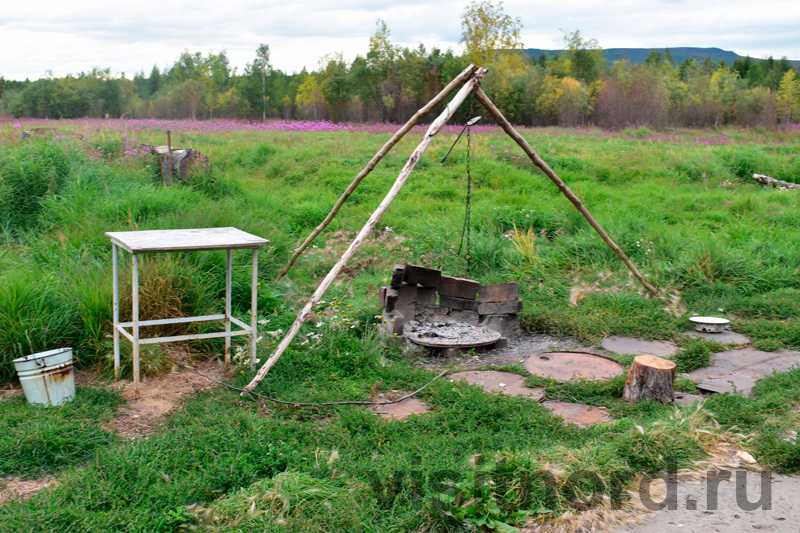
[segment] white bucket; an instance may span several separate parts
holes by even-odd
[[[62,348],[33,354],[13,360],[28,403],[49,406],[59,405],[74,398],[75,394],[75,389],[73,367],[73,353],[71,348]]]

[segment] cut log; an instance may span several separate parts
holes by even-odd
[[[800,188],[800,184],[779,180],[766,175],[760,174],[754,174],[753,179],[763,184],[777,188],[792,189],[796,188]]]
[[[671,361],[654,356],[645,355],[635,357],[624,388],[623,397],[626,401],[635,402],[651,400],[663,403],[672,403],[674,399],[674,391],[673,387],[676,364]]]

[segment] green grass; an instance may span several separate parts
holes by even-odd
[[[56,472],[60,483],[26,501],[0,506],[0,531],[167,531],[212,523],[223,532],[255,528],[278,531],[394,531],[500,527],[581,508],[600,488],[614,498],[642,473],[665,469],[668,461],[689,467],[719,431],[745,435],[740,441],[764,464],[785,472],[799,472],[797,444],[782,438],[797,424],[797,370],[765,379],[751,398],[713,396],[701,411],[651,404],[629,405],[620,399],[623,381],[561,383],[531,377],[528,383],[546,387],[549,397],[607,407],[618,422],[589,429],[566,428],[535,401],[486,394],[462,383],[440,380],[420,394],[435,412],[402,422],[387,422],[355,406],[287,408],[254,401],[219,388],[187,401],[150,439],[122,444],[100,428],[120,399],[104,389],[80,389],[77,402],[57,409],[34,409],[17,398],[0,402],[0,426],[15,428],[0,436],[1,475],[37,476]],[[525,308],[521,320],[527,332],[571,336],[592,344],[611,334],[677,341],[679,371],[701,367],[720,346],[684,338],[689,313],[725,315],[761,349],[800,348],[800,194],[760,187],[747,174],[762,171],[784,179],[797,179],[796,134],[732,131],[731,137],[742,145],[712,146],[692,141],[703,132],[679,132],[670,143],[608,135],[570,135],[548,128],[523,132],[648,278],[677,301],[671,308],[648,296],[571,205],[541,173],[530,169],[499,134],[474,134],[471,270],[457,253],[463,223],[466,161],[457,149],[444,165],[438,164],[454,135],[435,141],[402,192],[291,347],[258,390],[265,394],[297,401],[364,399],[379,379],[383,390],[415,390],[434,376],[392,347],[379,344],[372,332],[378,291],[396,262],[417,262],[487,282],[519,281]],[[109,130],[102,133],[103,161],[85,155],[81,145],[40,139],[8,142],[0,158],[0,382],[13,379],[13,357],[67,345],[74,347],[79,366],[109,368],[111,249],[104,231],[233,225],[271,240],[259,256],[259,309],[269,331],[289,328],[299,308],[386,193],[417,140],[405,139],[357,190],[329,228],[281,283],[274,279],[297,244],[318,224],[345,186],[387,139],[389,134],[241,132],[208,135],[177,133],[172,142],[198,149],[211,158],[215,171],[189,184],[160,185],[151,161],[125,159]],[[145,258],[142,269],[144,315],[221,313],[225,254],[210,252]],[[249,254],[234,254],[233,306],[238,313],[249,309]],[[262,360],[279,339],[267,333],[259,348]],[[166,360],[155,351],[146,366],[157,372]],[[209,341],[195,347],[218,355],[221,344]],[[507,236],[515,229],[528,240],[522,248]],[[122,282],[127,287],[130,264],[123,253]],[[251,376],[246,372],[235,376],[241,386]]]
[[[463,525],[484,516],[512,522],[518,509],[535,509],[531,516],[562,512],[601,490],[619,496],[638,471],[664,469],[668,455],[684,467],[702,456],[703,439],[692,416],[669,416],[659,421],[631,410],[629,420],[585,431],[564,426],[534,400],[486,394],[476,387],[440,379],[420,395],[435,408],[434,413],[401,422],[388,422],[354,405],[331,408],[286,408],[240,398],[236,393],[221,388],[198,396],[169,418],[164,428],[148,440],[100,449],[91,460],[61,476],[61,484],[23,503],[0,507],[0,523],[11,530],[37,523],[37,528],[68,531],[165,530],[204,519],[202,512],[187,505],[216,510],[217,517],[252,518],[239,512],[247,499],[294,479],[300,486],[279,499],[258,498],[255,522],[267,522],[270,530],[281,530],[280,518],[290,530],[351,530],[357,525],[369,531],[412,530],[428,525],[436,530],[458,525],[451,496],[465,502],[481,492],[486,503],[459,522]],[[323,401],[348,397],[363,397],[378,378],[386,389],[413,389],[432,377],[430,372],[413,370],[400,353],[383,348],[375,339],[355,336],[346,328],[326,333],[327,341],[310,353],[288,352],[282,374],[270,374],[261,389],[265,394],[306,401]],[[530,476],[538,470],[550,472],[556,481],[556,492]],[[292,491],[314,489],[307,502]],[[642,433],[633,425],[636,420],[645,426]],[[469,461],[479,453],[484,460]]]
[[[0,417],[4,429],[0,434],[0,477],[11,476],[36,477],[61,471],[70,466],[83,463],[94,456],[98,449],[107,449],[117,441],[116,437],[101,428],[102,424],[110,420],[115,410],[122,401],[119,393],[100,388],[79,388],[74,400],[57,407],[38,407],[29,405],[22,394],[2,401],[2,413]]]

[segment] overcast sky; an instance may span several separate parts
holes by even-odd
[[[273,67],[289,73],[306,68],[316,70],[320,56],[340,51],[348,59],[365,54],[377,19],[385,20],[396,45],[450,48],[460,53],[461,19],[467,0],[421,1],[358,0],[278,2],[271,0],[116,1],[100,0],[5,0],[0,11],[0,75],[8,79],[40,78],[49,70],[57,77],[106,66],[129,77],[141,70],[148,73],[154,64],[164,68],[175,62],[183,50],[206,52],[226,50],[233,66],[241,69],[253,59],[258,43],[269,43]],[[505,12],[522,20],[525,48],[562,48],[562,31],[580,30],[584,38],[595,38],[603,48],[626,47],[717,47],[750,56],[800,59],[800,4],[795,0],[715,0],[701,1],[679,0],[548,0],[507,0],[504,4]]]

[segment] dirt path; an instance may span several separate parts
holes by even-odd
[[[133,382],[120,382],[123,388],[122,395],[128,403],[117,411],[112,421],[104,425],[103,428],[131,440],[151,435],[162,421],[163,416],[175,410],[181,400],[188,395],[200,392],[215,385],[205,378],[190,371],[189,368],[220,381],[225,378],[225,369],[219,361],[206,361],[198,363],[185,362],[170,374],[142,380],[139,399],[134,399]]]

